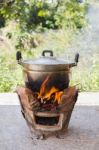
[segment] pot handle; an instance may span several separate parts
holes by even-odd
[[[79,61],[79,54],[78,52],[75,56],[75,60],[76,66]]]
[[[17,51],[16,54],[16,59],[19,64],[20,64],[22,59],[22,55],[20,51]]]
[[[69,67],[72,67],[77,66],[77,65],[79,61],[79,53],[76,53],[74,60],[74,63],[69,65]]]
[[[47,52],[48,54],[49,52],[50,56],[53,56],[53,51],[51,50],[45,50],[42,52],[42,56],[45,56]]]

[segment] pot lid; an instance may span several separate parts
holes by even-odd
[[[65,69],[76,65],[76,62],[75,61],[65,60],[59,59],[54,57],[53,55],[53,51],[49,50],[45,50],[42,52],[42,56],[39,58],[32,60],[25,60],[21,61],[21,62],[20,64],[27,69],[31,70],[40,71],[62,71],[67,70]],[[51,55],[47,56],[47,54],[48,53]]]
[[[23,62],[24,64],[35,65],[54,65],[67,64],[67,65],[70,64],[74,63],[74,62],[67,60],[58,59],[54,57],[47,57],[43,56],[45,57],[41,57],[37,59],[31,60],[24,60]]]

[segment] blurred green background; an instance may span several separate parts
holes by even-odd
[[[24,59],[29,58],[35,58],[39,57],[44,49],[49,49],[53,50],[56,57],[60,57],[64,59],[73,59],[76,52],[80,52],[80,61],[77,67],[72,69],[72,73],[70,74],[71,80],[71,85],[80,84],[82,91],[99,91],[99,56],[98,45],[99,47],[98,40],[98,27],[93,25],[98,24],[99,26],[99,21],[95,22],[99,16],[97,11],[99,8],[99,4],[97,1],[93,1],[69,0],[71,1],[65,0],[21,0],[23,1],[17,0],[12,0],[8,1],[2,0],[0,2],[0,92],[10,92],[15,91],[17,86],[23,83],[22,72],[22,68],[17,64],[15,56],[16,56],[16,51],[18,50],[22,51]],[[96,12],[96,19],[93,17]]]

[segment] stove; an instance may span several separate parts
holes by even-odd
[[[23,67],[24,86],[19,86],[17,89],[17,93],[19,98],[21,109],[22,114],[26,121],[33,135],[34,133],[38,139],[45,139],[49,134],[53,134],[57,137],[60,137],[60,135],[64,130],[66,131],[68,127],[72,112],[78,96],[78,90],[75,86],[71,87],[69,84],[70,80],[69,76],[71,67],[77,66],[78,60],[80,55],[76,53],[74,61],[64,61],[60,59],[55,58],[53,55],[53,51],[47,50],[46,50],[42,52],[42,56],[38,59],[32,60],[23,60],[21,53],[22,52],[17,52],[16,57],[18,64],[22,65]],[[47,52],[51,56],[46,56]]]
[[[49,103],[47,104],[46,105],[38,101],[39,100],[34,97],[33,91],[25,87],[21,87],[21,86],[17,88],[17,93],[19,97],[21,108],[21,110],[22,114],[26,121],[32,133],[35,134],[38,139],[40,138],[44,139],[48,134],[52,133],[56,136],[59,137],[64,130],[67,130],[71,116],[74,106],[77,100],[78,94],[78,89],[77,91],[76,87],[70,87],[64,90],[62,96],[61,95],[61,100],[60,104],[52,106],[51,108],[51,105]]]

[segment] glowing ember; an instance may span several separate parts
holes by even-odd
[[[63,93],[63,91],[58,91],[60,90],[53,86],[54,87],[51,87],[48,91],[47,86],[48,82],[50,82],[49,79],[50,81],[50,76],[47,76],[45,80],[44,81],[41,86],[40,91],[38,94],[38,99],[49,101],[49,100],[53,100],[53,101],[58,103],[59,104],[61,100],[61,97]]]

